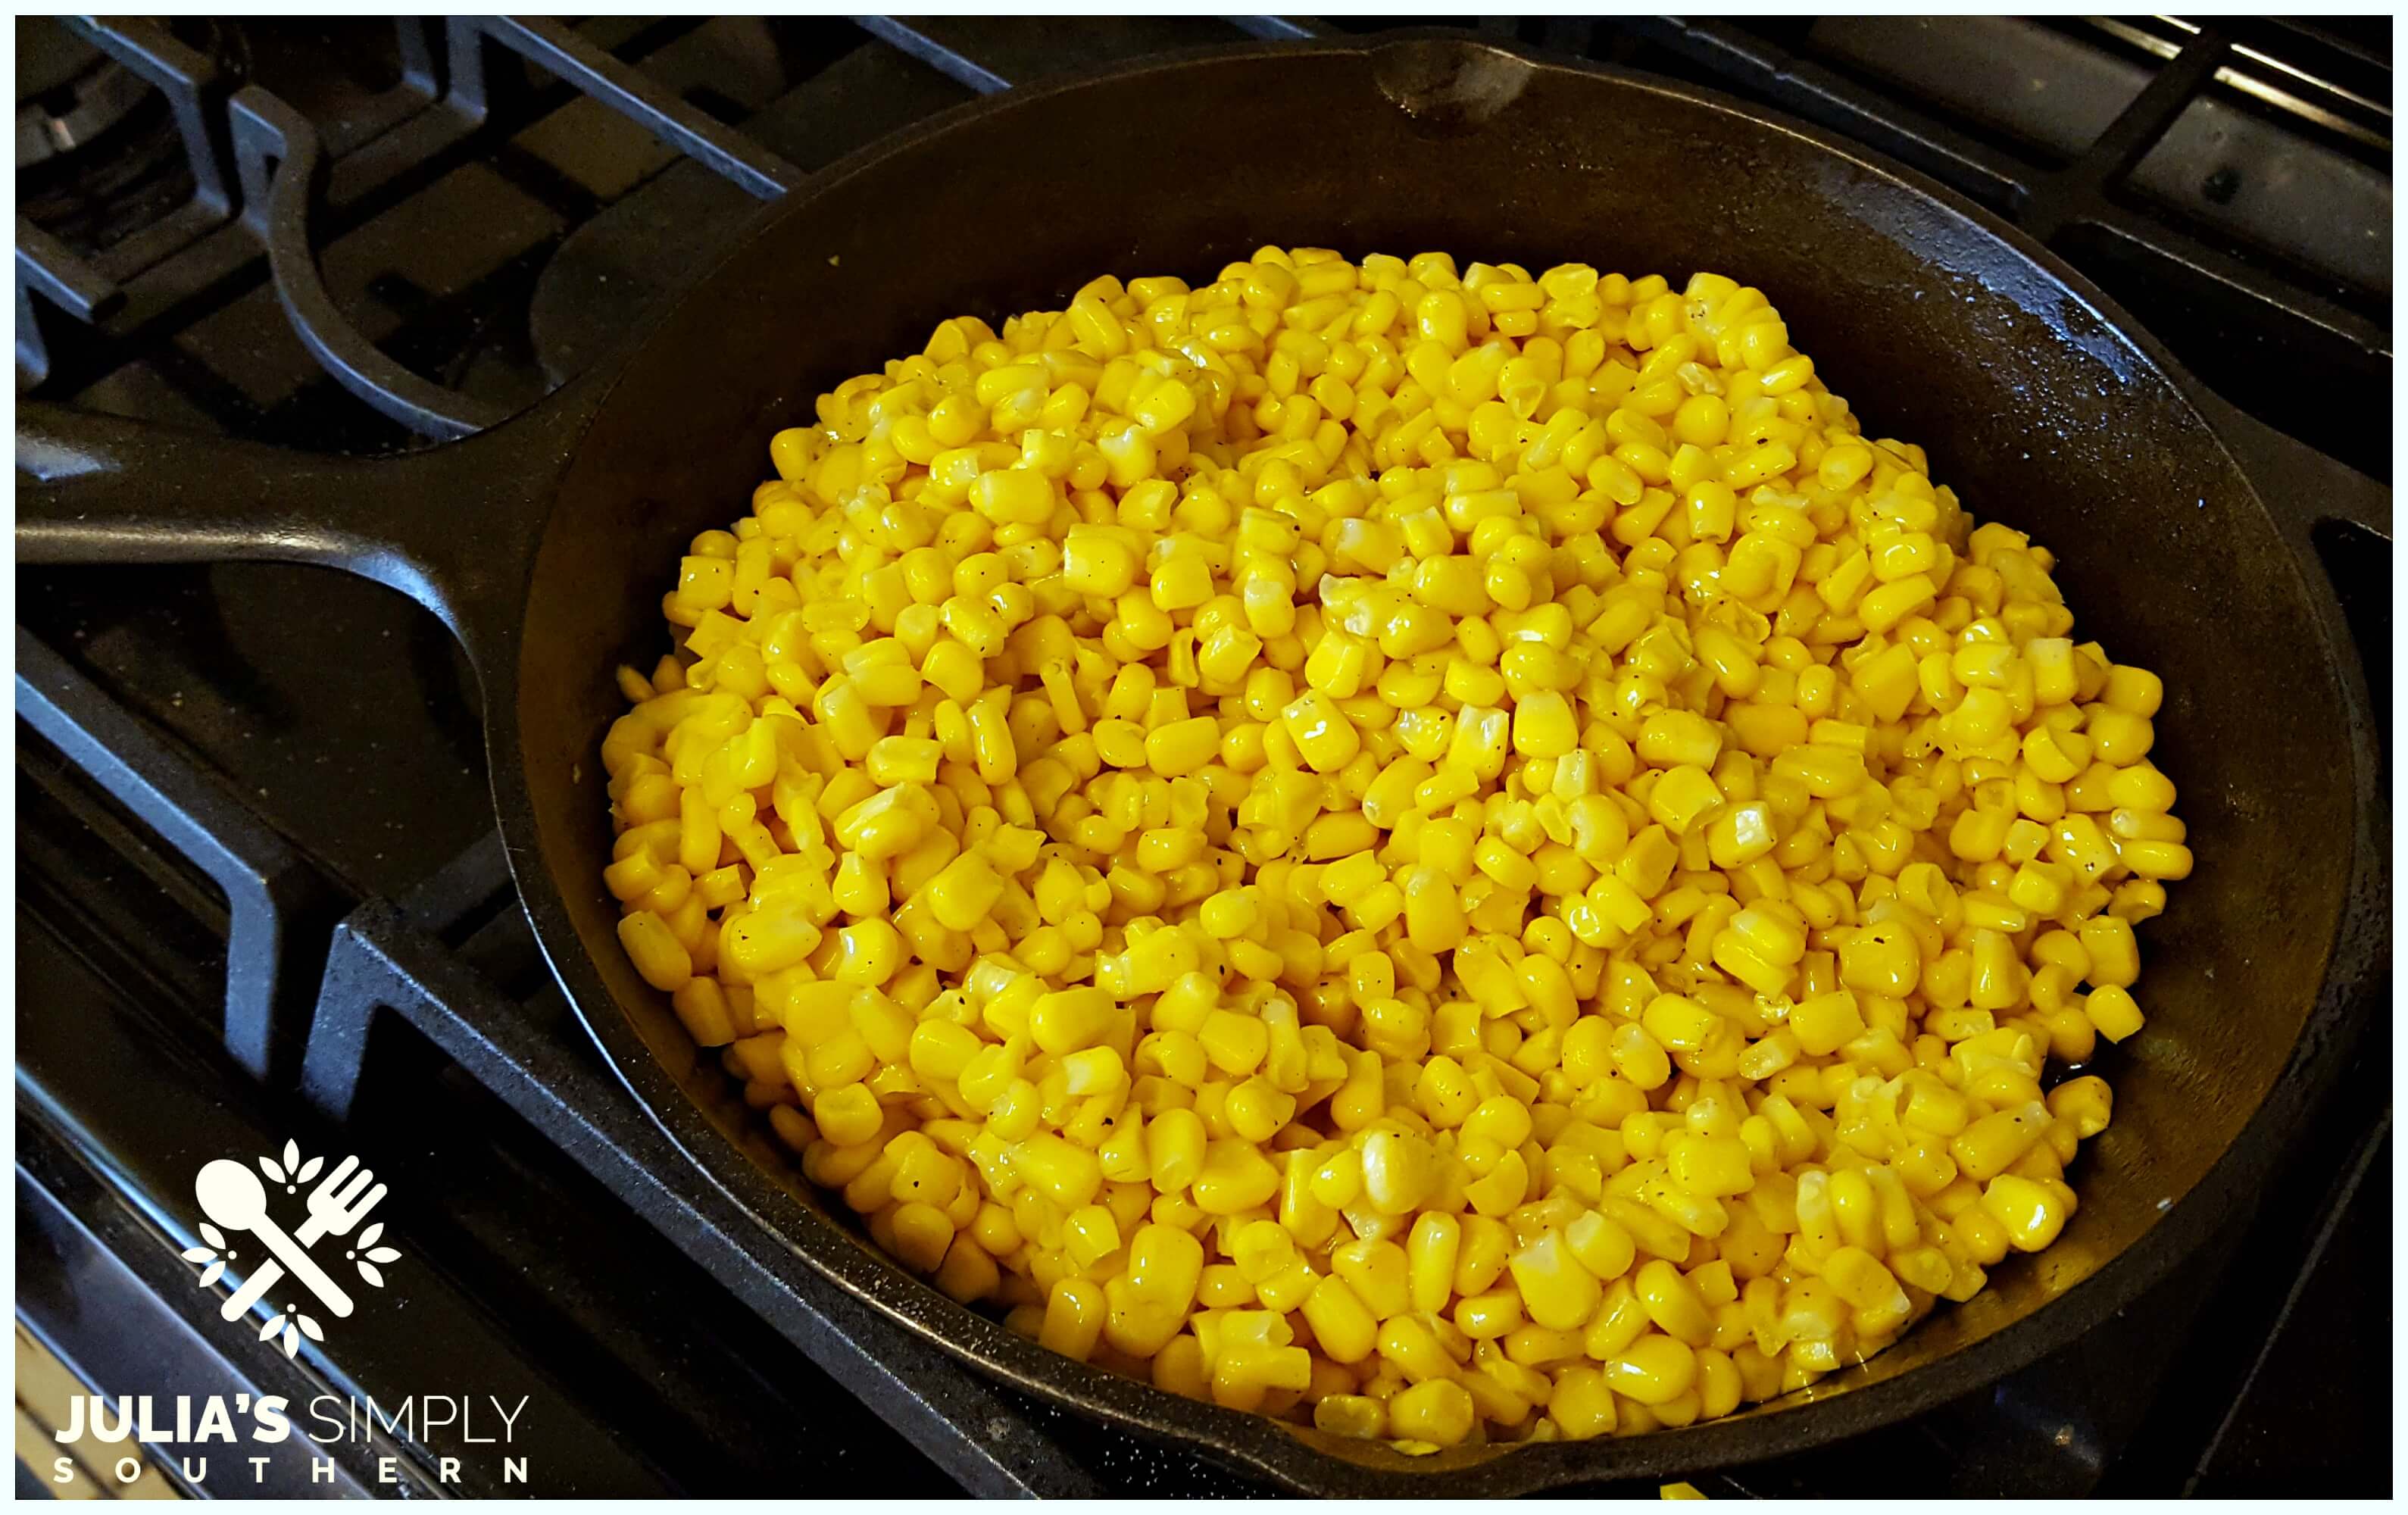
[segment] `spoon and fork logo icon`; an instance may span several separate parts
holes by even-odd
[[[386,1188],[354,1157],[347,1156],[308,1193],[303,1222],[289,1234],[268,1212],[271,1186],[292,1193],[319,1176],[324,1158],[303,1159],[295,1143],[287,1142],[281,1158],[258,1158],[258,1174],[240,1162],[220,1158],[204,1165],[195,1181],[195,1195],[207,1219],[199,1228],[209,1246],[185,1251],[186,1261],[207,1265],[199,1279],[204,1288],[215,1283],[237,1255],[224,1233],[246,1233],[260,1241],[269,1256],[252,1266],[221,1308],[222,1319],[241,1320],[270,1289],[290,1277],[336,1318],[349,1317],[355,1307],[351,1295],[312,1255],[310,1249],[328,1236],[347,1237],[386,1195]],[[378,1244],[384,1226],[369,1225],[347,1253],[365,1283],[380,1288],[384,1280],[379,1265],[398,1260],[399,1251]],[[288,1357],[296,1352],[300,1336],[322,1341],[322,1330],[312,1317],[289,1305],[274,1313],[261,1333],[263,1341],[280,1336]]]

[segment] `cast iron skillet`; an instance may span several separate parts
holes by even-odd
[[[1298,1489],[1326,1493],[1498,1494],[1750,1461],[1835,1439],[1957,1397],[2057,1348],[2126,1304],[2218,1226],[2246,1213],[2345,1026],[2344,1008],[2386,948],[2373,732],[2329,590],[2300,566],[2313,511],[2270,511],[2203,415],[2214,403],[2078,275],[1949,193],[1814,132],[1662,81],[1454,39],[1235,48],[1003,95],[937,118],[815,177],[614,361],[483,436],[383,462],[305,457],[30,407],[20,412],[20,561],[280,559],[341,567],[401,589],[448,622],[480,671],[495,802],[515,877],[552,968],[633,1093],[696,1165],[819,1270],[962,1358],[1049,1398],[1140,1431],[1188,1440]],[[1726,270],[1761,286],[1872,432],[1920,440],[1976,513],[2027,529],[2064,556],[2059,577],[2087,635],[2165,676],[2157,759],[2180,785],[2200,869],[2148,935],[2147,1030],[2114,1056],[2117,1119],[2081,1164],[2082,1210],[2060,1242],[1860,1367],[1764,1410],[1633,1439],[1459,1451],[1416,1460],[1179,1399],[1054,1356],[950,1302],[885,1261],[801,1182],[616,945],[599,739],[621,705],[609,670],[666,650],[658,602],[687,538],[743,512],[773,431],[808,415],[816,392],[917,346],[941,317],[1056,307],[1096,272],[1211,274],[1266,241],[1649,271]]]

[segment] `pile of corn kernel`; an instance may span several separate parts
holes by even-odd
[[[943,322],[922,351],[820,397],[816,424],[780,433],[749,517],[696,538],[664,605],[681,650],[620,680],[634,706],[607,736],[624,949],[790,1145],[890,1253],[1056,1351],[1186,1394],[1408,1448],[1628,1434],[1724,1415],[1866,1357],[2013,1251],[2045,1249],[2077,1206],[2064,1167],[2111,1117],[2107,1084],[2061,1072],[2140,1029],[2134,931],[2191,865],[2172,783],[2148,762],[2160,680],[2073,639],[2046,551],[1999,523],[1974,527],[1914,445],[1867,440],[1759,291],[1705,273],[1675,291],[1663,279],[1268,248],[1208,283],[1099,278],[1060,312]]]

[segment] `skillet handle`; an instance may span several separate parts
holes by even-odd
[[[2394,533],[2391,490],[2217,399],[2214,404],[2215,426],[2289,531],[2309,536],[2332,523],[2348,523],[2389,545]]]
[[[2302,566],[2312,599],[2339,651],[2344,696],[2352,717],[2352,752],[2335,755],[2338,780],[2355,790],[2357,832],[2351,839],[2351,888],[2329,972],[2327,993],[2346,1014],[2335,1060],[2350,1055],[2340,1048],[2362,1046],[2361,1030],[2387,1012],[2392,932],[2392,819],[2389,789],[2392,504],[2390,490],[2216,399],[2207,407],[2218,431],[2256,488]]]
[[[481,671],[515,639],[524,587],[552,483],[565,464],[566,427],[557,406],[466,440],[395,456],[369,458],[311,454],[28,402],[17,409],[16,553],[20,563],[84,564],[271,560],[337,568],[394,588],[435,613],[460,638]]]
[[[2215,398],[2204,407],[2302,565],[2337,644],[2351,648],[2364,686],[2350,693],[2361,711],[2370,712],[2387,750],[2390,672],[2390,556],[2394,533],[2391,490]]]

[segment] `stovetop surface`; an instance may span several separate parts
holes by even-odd
[[[1132,1445],[930,1360],[928,1402],[896,1393],[863,1357],[918,1361],[874,1333],[851,1355],[748,1293],[756,1275],[693,1239],[574,1134],[651,1132],[548,983],[494,854],[473,679],[444,628],[389,591],[310,568],[236,565],[19,569],[20,631],[56,655],[79,698],[129,712],[179,761],[293,844],[337,906],[395,902],[359,940],[392,957],[431,944],[437,965],[412,982],[469,985],[430,1009],[362,1022],[356,1089],[332,1104],[252,1079],[222,1044],[228,897],[20,721],[20,1311],[109,1394],[231,1382],[390,1394],[488,1386],[530,1395],[538,1492],[910,1494],[1023,1487],[1058,1472],[1054,1493],[1247,1494],[1253,1483],[1185,1453]],[[1698,1480],[1714,1494],[2344,1493],[2389,1488],[2388,1030],[2379,1016],[2358,1079],[2295,1160],[2302,1178],[2098,1336],[1969,1402],[1825,1452]],[[576,91],[540,81],[422,158],[394,150],[408,56],[392,23],[241,21],[179,27],[188,45],[301,109],[340,151],[320,252],[337,301],[363,330],[422,372],[494,406],[522,406],[584,365],[750,213],[750,195]],[[584,32],[689,104],[805,171],[980,90],[1097,61],[1240,35],[1222,21],[844,23],[609,20]],[[320,372],[289,327],[241,231],[225,227],[127,279],[117,331],[45,326],[53,379],[42,397],[319,450],[375,450],[416,444]],[[282,1146],[351,1145],[396,1178],[388,1219],[420,1273],[401,1319],[368,1313],[297,1360],[189,1324],[191,1271],[158,1236],[184,1224],[194,1155]],[[2348,411],[2388,392],[2388,294],[2355,250],[2269,249],[2262,224],[2161,204],[2186,189],[2160,172],[2144,188],[2167,217],[2246,258],[2289,269],[2383,385],[2300,410],[2293,385],[2207,354],[2267,339],[2260,318],[2135,281],[2114,259],[2075,257],[2234,403],[2359,468],[2387,478],[2387,413]],[[1978,112],[1912,79],[1913,33],[1834,22],[1733,28],[1531,22],[1525,37],[1803,107],[1756,71],[1766,52],[1953,122],[1986,154],[2057,163],[2077,122]],[[2253,173],[2283,150],[2294,174],[2379,191],[2388,239],[2388,119],[2346,101],[2388,98],[2388,28],[2297,41],[2339,90],[2315,130],[2235,89],[2210,123]],[[191,194],[156,111],[136,111],[95,144],[136,164],[82,198],[60,159],[21,183],[21,207],[84,256],[105,259],[123,220]],[[2148,47],[2062,22],[1989,34],[2010,67],[2079,66],[2111,119],[2155,59]],[[2387,626],[2388,551],[2344,584],[2369,633]],[[432,1493],[442,1434],[385,1446]],[[601,1113],[564,1123],[526,1080],[587,1100]],[[343,1476],[375,1493],[376,1462],[357,1448]],[[511,1492],[469,1447],[452,1445],[492,1493]],[[2250,209],[2254,178],[2224,197]]]

